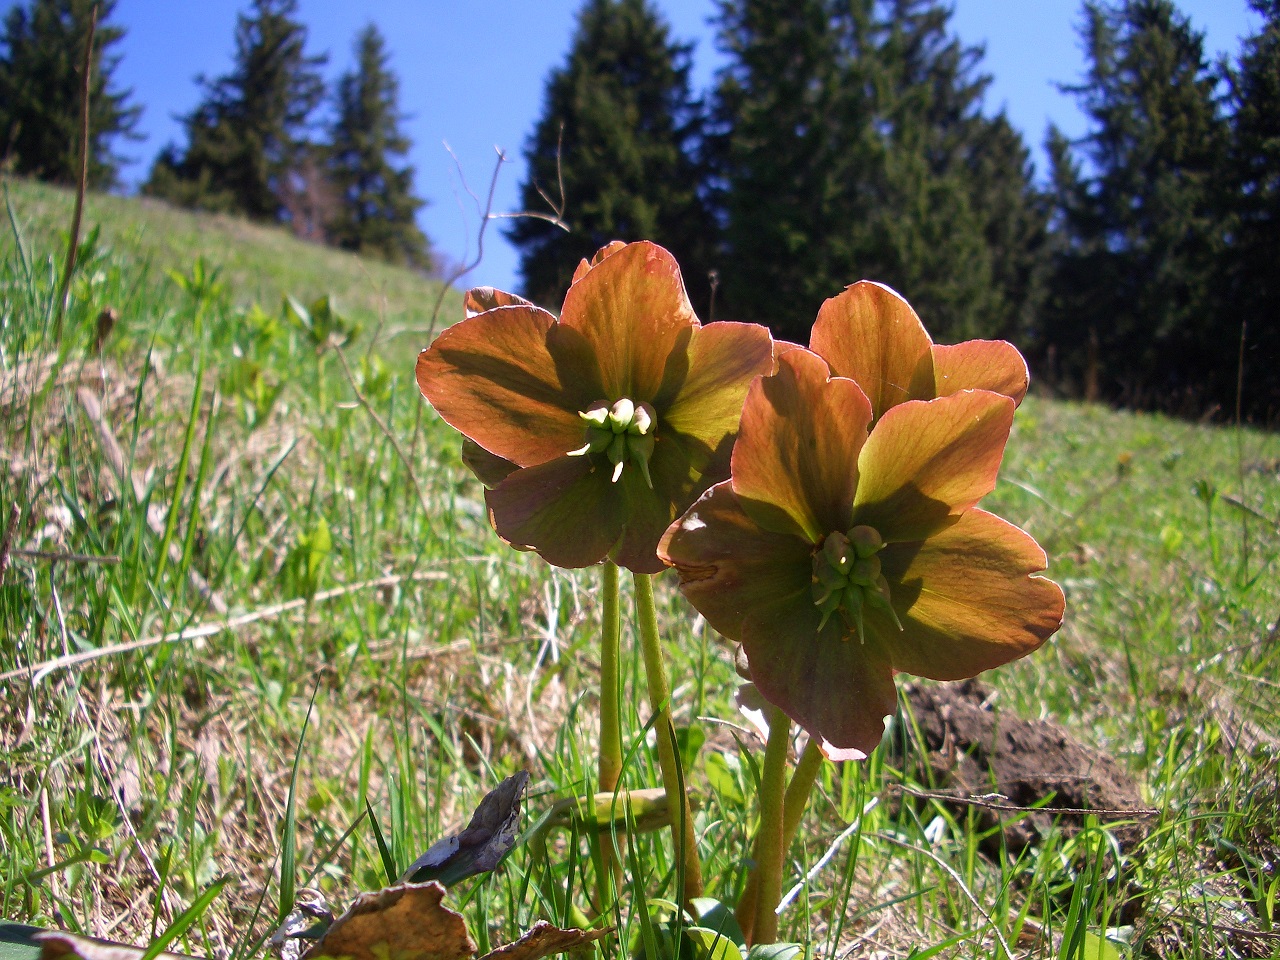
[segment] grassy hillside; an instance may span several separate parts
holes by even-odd
[[[464,822],[482,793],[516,768],[532,772],[530,819],[592,778],[597,659],[597,580],[506,549],[487,526],[481,488],[460,465],[458,438],[420,401],[411,370],[437,289],[429,281],[232,220],[194,216],[137,200],[91,197],[85,224],[100,227],[99,244],[77,277],[61,346],[52,341],[53,285],[69,195],[17,182],[8,187],[14,227],[0,234],[0,519],[17,505],[16,548],[107,559],[103,562],[15,554],[0,591],[0,917],[141,942],[170,927],[212,882],[233,878],[176,943],[201,956],[249,957],[297,886],[313,886],[340,906]],[[1082,750],[1068,779],[1097,777],[1105,753],[1135,785],[1131,810],[1034,818],[1013,799],[945,800],[991,793],[989,784],[962,782],[955,744],[927,749],[925,723],[907,712],[869,762],[827,767],[783,885],[803,884],[782,918],[783,931],[827,958],[847,955],[1062,956],[1087,945],[1094,955],[1177,957],[1276,955],[1280,806],[1276,697],[1280,684],[1280,437],[1030,398],[1021,406],[997,491],[984,505],[1030,530],[1046,548],[1069,600],[1065,628],[1035,655],[983,678],[999,716],[1054,720]],[[749,783],[761,750],[733,707],[732,652],[708,635],[664,577],[660,596],[678,726],[695,730],[688,755],[710,895],[732,898],[740,882],[752,817]],[[521,846],[495,878],[454,889],[480,944],[505,942],[540,916],[564,917],[556,887],[587,909],[581,837],[562,831],[541,858]],[[279,307],[285,293],[309,304],[326,293],[362,332],[346,344],[318,338]],[[672,897],[663,833],[638,843],[650,896]],[[651,748],[637,740],[630,785],[656,784]],[[639,935],[638,906],[629,901],[608,952]],[[109,304],[121,318],[97,351],[96,316]],[[220,270],[221,290],[198,285],[197,258]],[[1035,826],[1025,847],[1000,831],[1022,821]],[[648,716],[639,694],[626,700],[635,731]],[[639,654],[626,639],[628,683],[639,684]],[[366,803],[388,845],[382,855]],[[459,316],[451,293],[443,323]]]
[[[440,288],[436,282],[374,260],[364,260],[336,250],[299,241],[285,231],[229,216],[196,214],[150,199],[90,193],[86,199],[82,240],[95,228],[99,231],[92,268],[80,273],[85,287],[77,302],[87,308],[115,306],[128,326],[143,313],[177,309],[181,292],[168,280],[167,270],[188,274],[197,258],[202,258],[228,288],[233,306],[245,307],[255,302],[274,311],[283,295],[290,294],[305,303],[331,293],[343,311],[369,331],[382,321],[391,333],[428,327]],[[51,254],[60,270],[75,193],[28,180],[6,181],[9,207],[14,217],[0,233],[0,256],[8,260],[16,256],[19,237],[35,256],[35,271],[46,274]],[[441,316],[455,316],[460,300],[452,291],[442,306]]]

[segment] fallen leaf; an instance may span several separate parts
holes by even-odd
[[[445,888],[435,881],[422,884],[407,883],[360,895],[346,912],[333,922],[322,938],[302,955],[301,960],[316,960],[321,957],[348,958],[355,960],[467,960],[476,952],[462,916],[442,905]]]
[[[492,871],[515,845],[519,827],[522,801],[529,779],[528,772],[519,771],[503,781],[480,801],[466,830],[436,842],[406,870],[400,880],[419,883],[434,879],[448,887],[474,874]]]
[[[532,928],[518,939],[483,956],[480,960],[535,960],[582,947],[610,933],[612,928],[590,931],[558,928],[546,921],[538,921]]]
[[[68,957],[80,960],[137,960],[146,953],[146,949],[59,931],[48,931],[34,934],[33,938],[41,947],[40,960],[63,960]],[[156,960],[193,960],[189,955],[164,952],[158,954]]]

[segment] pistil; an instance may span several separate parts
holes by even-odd
[[[616,483],[627,463],[634,463],[640,470],[649,489],[653,486],[648,466],[655,444],[656,412],[648,403],[636,403],[625,396],[610,404],[604,400],[597,401],[579,415],[586,424],[584,445],[569,452],[570,457],[604,453],[613,466],[612,481]]]

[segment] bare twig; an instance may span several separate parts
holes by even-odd
[[[1007,812],[1046,813],[1056,815],[1093,815],[1102,818],[1146,818],[1160,815],[1160,811],[1152,808],[1118,809],[1098,808],[1083,808],[1016,805],[1000,801],[1006,799],[998,794],[978,796],[939,791],[918,790],[901,784],[892,784],[887,788],[893,792],[901,793],[923,799],[930,799]]]
[[[173,644],[204,638],[264,620],[273,619],[295,610],[367,589],[393,586],[403,582],[414,582],[447,579],[446,572],[432,570],[406,575],[391,575],[346,585],[318,592],[310,598],[298,598],[235,616],[202,624],[172,633],[147,637],[131,642],[116,644],[51,659],[27,668],[16,669],[0,674],[0,682],[31,675],[33,684],[54,671],[112,656],[164,644]]]
[[[552,209],[552,214],[529,211],[522,211],[507,213],[493,213],[492,208],[501,166],[508,161],[502,150],[495,147],[497,156],[486,199],[482,207],[479,198],[468,186],[460,161],[447,142],[443,145],[454,161],[463,188],[475,202],[480,214],[480,225],[477,235],[477,248],[475,258],[459,265],[443,282],[432,311],[427,333],[427,340],[433,338],[445,295],[454,283],[473,270],[482,262],[484,254],[484,237],[488,223],[493,220],[528,218],[544,220],[568,232],[570,228],[563,218],[565,204],[563,178],[560,157],[560,146],[558,142],[556,162],[560,193],[560,204],[554,203],[541,188],[535,185],[539,193]]]
[[[432,339],[438,322],[440,310],[447,292],[456,281],[479,265],[484,256],[484,237],[487,225],[491,217],[492,206],[501,167],[507,160],[501,150],[496,150],[497,156],[491,178],[486,202],[482,212],[480,225],[477,236],[477,250],[475,258],[470,262],[459,265],[441,285],[430,318],[426,339]],[[464,187],[472,197],[478,200],[468,187],[458,158],[449,145],[445,142],[445,148],[453,158]]]
[[[429,503],[414,471],[412,462],[392,432],[374,409],[357,385],[353,372],[341,347],[336,345],[332,348],[338,357],[349,384],[355,395],[359,404],[368,414],[378,428],[389,441],[403,465],[417,495],[425,516],[429,517],[431,513]]]
[[[11,553],[11,547],[21,513],[20,509],[15,502],[10,508],[6,524],[3,531],[0,535],[0,579],[8,569]]]
[[[564,128],[563,121],[559,128],[556,153],[556,167],[559,197],[559,201],[553,201],[541,185],[534,181],[533,185],[538,194],[551,210],[550,214],[533,211],[521,211],[489,215],[489,219],[510,219],[531,218],[545,221],[567,232],[571,231],[569,224],[563,219],[567,203],[563,178],[562,151]]]
[[[92,8],[85,46],[83,64],[80,171],[65,264],[57,302],[53,336],[55,344],[60,342],[70,283],[75,264],[87,181],[89,150],[92,52],[98,12],[96,3]]]
[[[1244,502],[1242,498],[1229,494],[1221,494],[1220,497],[1224,502],[1270,526],[1275,533],[1280,533],[1280,521],[1258,510]]]
[[[115,565],[121,563],[121,558],[116,555],[92,555],[72,553],[21,549],[13,549],[10,555],[29,559],[46,561],[55,563],[59,562],[85,564]]]

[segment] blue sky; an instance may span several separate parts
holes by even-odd
[[[299,0],[300,19],[309,26],[309,50],[329,53],[329,78],[351,67],[354,34],[369,20],[376,22],[386,37],[401,87],[419,194],[430,202],[419,219],[438,250],[456,260],[474,255],[479,213],[460,183],[459,167],[471,189],[482,197],[492,174],[498,146],[511,161],[501,171],[493,209],[500,212],[516,209],[524,143],[540,112],[544,78],[567,54],[579,0],[375,0],[359,3],[330,0]],[[139,130],[147,139],[123,147],[136,160],[123,173],[131,185],[143,178],[158,148],[182,133],[176,118],[199,101],[196,74],[219,75],[230,68],[236,15],[248,0],[118,0],[113,21],[127,30],[117,77],[145,108]],[[954,31],[967,43],[986,45],[982,68],[994,78],[987,100],[991,109],[1005,108],[1034,149],[1038,168],[1043,173],[1041,142],[1050,119],[1074,136],[1086,129],[1072,98],[1059,93],[1053,84],[1078,80],[1084,68],[1075,28],[1080,16],[1080,0],[955,0]],[[695,42],[694,85],[705,89],[722,61],[708,20],[716,9],[713,0],[656,0],[677,38]],[[1236,53],[1241,38],[1257,30],[1259,21],[1243,0],[1182,0],[1180,7],[1205,34],[1208,51]],[[466,280],[513,289],[518,285],[517,256],[492,223],[486,236],[484,262]],[[13,0],[0,0],[0,9],[13,7]],[[446,141],[457,156],[458,166],[445,148]]]

